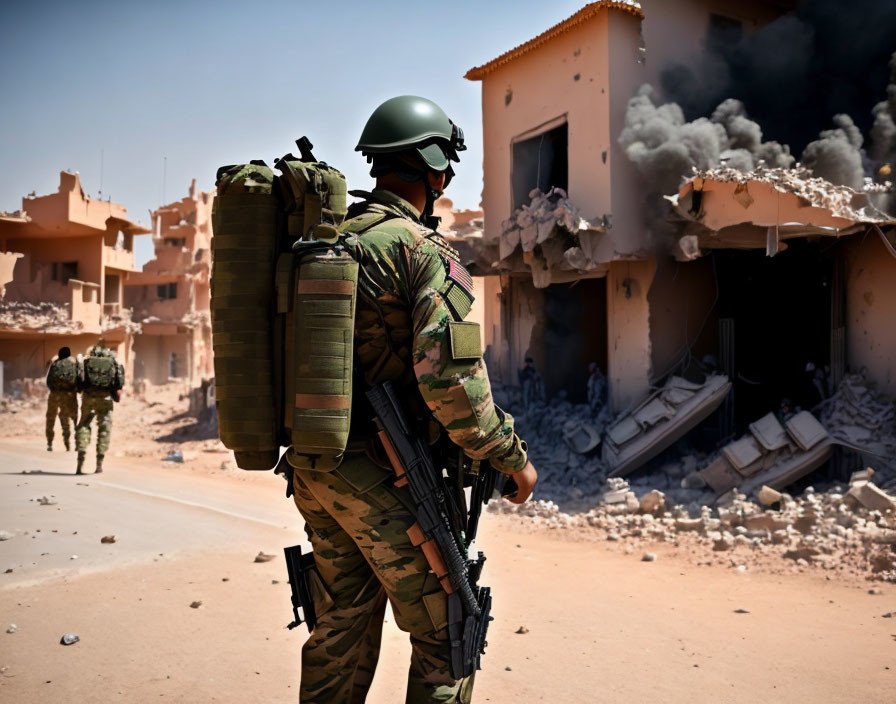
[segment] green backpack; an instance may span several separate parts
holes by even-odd
[[[58,359],[51,364],[47,378],[47,385],[50,390],[56,392],[73,392],[77,390],[77,363],[72,357],[62,359]]]
[[[278,462],[281,446],[291,445],[290,463],[323,470],[338,467],[347,442],[350,421],[354,316],[358,265],[342,248],[337,230],[346,214],[346,186],[343,174],[312,156],[310,142],[304,137],[297,142],[302,158],[288,154],[275,162],[279,175],[261,161],[220,168],[217,175],[217,193],[213,207],[211,302],[216,395],[220,439],[234,454],[237,465],[244,469],[270,469]]]
[[[84,390],[95,391],[113,392],[121,388],[118,371],[118,365],[113,357],[103,356],[89,356],[83,359],[84,379]]]

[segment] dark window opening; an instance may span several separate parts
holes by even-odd
[[[709,23],[706,39],[706,46],[708,50],[715,53],[724,54],[728,50],[738,45],[743,36],[743,23],[737,19],[715,14],[710,14]]]
[[[183,247],[186,245],[186,237],[177,238],[169,237],[165,237],[165,243],[170,246],[174,246]]]
[[[105,274],[105,303],[119,303],[119,275]]]
[[[78,261],[73,262],[56,262],[52,263],[51,277],[53,281],[57,281],[65,285],[71,279],[77,279],[78,275]]]
[[[157,295],[160,300],[164,300],[175,299],[177,296],[177,283],[169,283],[165,284],[157,285]]]
[[[530,202],[529,193],[536,187],[545,193],[553,187],[568,189],[568,124],[564,124],[534,137],[512,143],[512,209],[515,210]]]

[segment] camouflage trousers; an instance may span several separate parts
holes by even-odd
[[[109,395],[96,395],[85,392],[82,396],[80,417],[76,430],[76,448],[78,452],[87,452],[91,439],[91,424],[95,417],[97,423],[97,442],[96,449],[98,455],[104,455],[108,452],[112,425],[112,415],[114,403]]]
[[[50,391],[48,399],[46,415],[46,437],[48,446],[52,445],[54,437],[56,417],[58,415],[62,429],[62,435],[65,447],[69,448],[72,427],[76,425],[78,414],[78,406],[77,393],[73,391]]]
[[[340,469],[329,472],[294,470],[295,501],[305,520],[320,576],[328,593],[316,607],[317,625],[302,649],[301,704],[363,704],[378,660],[386,598],[390,601],[397,626],[410,634],[412,653],[407,686],[406,704],[422,704],[430,702],[471,702],[473,676],[457,682],[450,673],[446,595],[432,573],[420,548],[413,546],[406,533],[416,519],[397,497],[389,479],[393,474],[377,466],[362,453],[348,454]]]

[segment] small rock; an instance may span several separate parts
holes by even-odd
[[[197,609],[201,607],[202,605],[202,601],[194,601],[190,603],[190,608]]]
[[[8,574],[13,572],[13,568],[8,568],[5,570],[5,574]]]
[[[740,608],[735,610],[734,609],[734,613],[739,614],[747,614],[751,613],[747,610]]]
[[[13,623],[7,628],[6,632],[9,634],[17,633],[15,632],[19,629],[17,629],[17,625]]]
[[[183,454],[179,451],[175,451],[173,450],[168,453],[161,461],[166,461],[178,463],[183,463],[184,459]]]
[[[274,579],[271,581],[272,585],[275,585],[280,583],[279,580],[275,579]]]
[[[896,612],[889,612],[882,615],[883,618],[891,618],[896,617]]]
[[[656,553],[652,553],[648,552],[649,553],[646,553],[642,556],[641,561],[646,562],[651,562],[656,561],[657,557]]]
[[[875,587],[868,590],[868,594],[871,595],[882,595],[883,591],[879,588]]]
[[[13,534],[6,531],[0,531],[0,541],[5,541],[11,539],[13,536]]]
[[[510,666],[506,666],[505,669],[505,671],[512,671],[512,670]]]
[[[113,535],[106,535],[108,536],[103,536],[101,539],[101,543],[106,544],[111,544],[116,542],[116,537]]]
[[[699,518],[692,519],[686,518],[680,518],[675,521],[675,529],[680,532],[695,531],[702,532],[704,528],[703,520]]]
[[[782,494],[768,486],[763,485],[760,489],[757,495],[757,499],[762,506],[769,507],[780,503],[782,499]]]
[[[255,563],[261,563],[268,562],[274,560],[276,556],[272,554],[267,554],[261,551],[256,556],[254,560]]]
[[[60,644],[68,646],[73,644],[79,642],[80,638],[77,634],[70,633],[66,633],[61,637]]]
[[[734,540],[729,536],[723,536],[714,541],[713,548],[714,551],[725,551],[730,550],[734,548]]]
[[[524,626],[520,626],[515,632],[517,634],[525,634],[529,633],[529,629],[528,628]]]
[[[852,473],[849,480],[850,486],[863,482],[867,482],[871,480],[875,472],[874,468],[868,467],[866,469],[857,471]]]
[[[222,582],[226,582],[229,581],[229,577],[223,577],[222,580]]]
[[[57,505],[58,502],[53,499],[46,496],[42,496],[37,499],[38,503],[43,506]]]
[[[869,481],[856,484],[853,485],[845,496],[858,504],[870,510],[885,511],[892,511],[896,512],[896,500],[890,496],[885,492]]]
[[[663,510],[665,506],[665,495],[658,490],[654,489],[641,497],[639,504],[641,512],[648,514],[655,514]]]
[[[70,558],[70,560],[76,560],[78,559],[78,555],[72,555]]]

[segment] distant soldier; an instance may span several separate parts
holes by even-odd
[[[90,349],[82,364],[79,387],[82,392],[81,412],[76,431],[76,448],[78,453],[76,474],[81,474],[85,457],[91,438],[91,423],[95,417],[97,421],[97,447],[96,473],[102,472],[102,463],[109,446],[114,402],[119,401],[124,383],[124,369],[116,360],[113,352],[105,346],[105,341],[101,338],[97,345]]]
[[[593,414],[597,414],[606,403],[607,389],[607,380],[596,362],[591,362],[588,367],[589,375],[587,383],[587,402]]]
[[[72,359],[70,348],[66,346],[59,349],[57,358],[50,365],[46,381],[49,392],[46,416],[46,428],[47,450],[52,452],[56,418],[58,414],[62,429],[62,436],[66,451],[70,451],[70,439],[72,427],[77,423],[78,409],[77,392],[80,367],[76,359]]]
[[[518,379],[522,390],[523,406],[527,410],[537,402],[544,402],[544,388],[540,375],[535,366],[533,358],[527,356],[524,360],[524,365],[522,369],[518,370]]]

